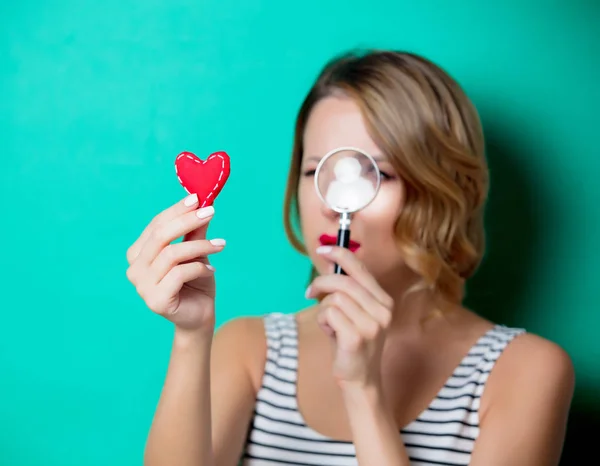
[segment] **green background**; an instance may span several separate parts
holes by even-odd
[[[421,53],[445,67],[464,87],[480,111],[487,137],[493,187],[488,213],[489,251],[483,266],[470,287],[468,301],[479,312],[505,324],[523,326],[562,345],[571,354],[577,370],[577,392],[565,455],[588,444],[578,445],[579,431],[598,427],[600,296],[598,284],[600,204],[598,125],[600,57],[600,1],[337,1],[129,0],[2,1],[0,8],[0,194],[2,226],[0,360],[0,465],[141,465],[142,450],[168,362],[172,325],[148,311],[125,276],[125,252],[152,216],[186,195],[175,177],[173,164],[177,153],[188,149],[203,157],[216,150],[228,150],[232,159],[232,176],[217,203],[210,234],[228,239],[227,249],[213,260],[218,276],[218,324],[237,316],[275,311],[291,312],[306,304],[303,295],[310,265],[287,245],[281,222],[281,209],[295,114],[316,73],[329,57],[353,47],[397,48]]]

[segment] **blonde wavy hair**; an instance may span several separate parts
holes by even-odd
[[[409,290],[430,289],[443,299],[458,304],[464,299],[464,282],[476,272],[484,253],[485,243],[483,220],[484,206],[488,190],[488,170],[484,152],[484,139],[481,123],[475,107],[454,79],[437,65],[415,53],[388,51],[369,51],[365,53],[350,52],[327,63],[301,105],[296,121],[293,148],[284,203],[284,224],[287,236],[295,249],[306,255],[305,246],[297,233],[299,218],[297,194],[303,151],[303,138],[307,121],[313,106],[323,98],[341,93],[350,97],[359,105],[369,133],[405,184],[405,202],[395,222],[394,235],[405,264],[420,277],[420,282]]]

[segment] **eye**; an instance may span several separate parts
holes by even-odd
[[[316,171],[316,169],[310,169],[303,171],[303,176],[307,177],[311,177],[315,175]]]
[[[380,169],[379,170],[379,171],[382,181],[385,181],[393,179],[394,177],[393,175],[387,172]],[[374,170],[372,167],[368,169],[367,170],[368,173],[372,173]]]
[[[383,180],[390,180],[394,178],[393,176],[385,172],[380,170],[380,173]]]

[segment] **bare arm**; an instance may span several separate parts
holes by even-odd
[[[211,417],[209,384],[210,380],[210,351],[212,336],[207,332],[197,335],[182,335],[176,331],[173,343],[170,361],[165,381],[148,439],[145,455],[145,466],[164,465],[213,465],[214,461],[211,445]]]
[[[218,332],[213,345],[211,368],[211,391],[213,418],[212,427],[212,439],[216,466],[236,466],[240,459],[245,442],[247,433],[254,411],[256,396],[261,383],[266,356],[266,343],[262,318],[243,318],[229,322]]]
[[[248,355],[257,354],[262,348],[249,349],[247,345],[252,343],[252,329],[261,330],[257,327],[260,322],[249,319],[240,319],[225,325],[212,339],[212,335],[190,335],[176,333],[166,380],[148,439],[145,458],[145,466],[167,465],[172,466],[235,466],[240,457],[248,425],[252,416],[255,388],[247,370]]]
[[[373,386],[359,390],[348,389],[342,390],[355,444],[357,460],[359,465],[367,465],[376,464],[380,466],[410,466],[410,461],[406,449],[390,410],[386,405],[381,391]]]
[[[499,466],[553,466],[559,464],[565,433],[567,419],[574,388],[574,372],[571,360],[561,348],[553,343],[531,334],[527,334],[519,337],[509,345],[499,360],[488,381],[489,394],[484,392],[484,397],[489,395],[489,407],[482,415],[480,426],[481,431],[472,455],[472,465]]]

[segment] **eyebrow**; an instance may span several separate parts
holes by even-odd
[[[380,154],[372,155],[370,154],[371,156],[377,163],[388,162],[388,159],[384,156]],[[305,158],[306,162],[313,161],[319,162],[319,161],[324,157],[312,155]]]

